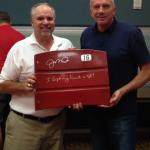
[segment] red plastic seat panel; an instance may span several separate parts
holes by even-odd
[[[91,50],[85,49],[87,50],[71,50],[53,51],[39,54],[35,55],[35,73],[37,81],[36,83],[35,102],[35,106],[36,110],[54,107],[62,107],[70,105],[74,103],[81,102],[85,105],[95,105],[102,104],[107,105],[109,101],[110,95],[109,81],[107,61],[107,57],[106,52],[101,51],[97,50]]]

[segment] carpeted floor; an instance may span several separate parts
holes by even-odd
[[[89,134],[87,133],[81,133],[83,134],[75,133],[70,134],[72,133],[67,134],[69,133],[65,134],[64,142],[65,148],[65,150],[92,150],[91,147]],[[143,131],[138,131],[138,138],[137,143],[136,150],[150,150],[150,132],[146,130],[141,130]]]
[[[150,133],[149,129],[147,130],[143,130],[138,132],[137,149],[138,150],[150,150]]]

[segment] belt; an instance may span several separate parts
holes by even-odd
[[[16,114],[24,118],[30,119],[33,120],[38,121],[42,123],[47,123],[53,120],[62,114],[62,112],[61,112],[58,114],[54,116],[40,117],[35,116],[21,113],[11,109],[11,111],[12,111]]]

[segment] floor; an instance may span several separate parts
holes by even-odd
[[[66,150],[92,150],[91,147],[90,140],[89,140],[90,138],[88,133],[68,133],[66,134],[65,135],[64,141],[65,149]],[[138,131],[138,139],[137,143],[136,150],[150,150],[150,131],[148,130],[143,130],[143,129]]]

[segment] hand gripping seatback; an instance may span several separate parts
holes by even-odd
[[[37,110],[41,109],[52,108],[63,107],[71,105],[75,103],[81,102],[85,105],[100,105],[98,104],[108,105],[110,96],[109,79],[108,71],[107,58],[106,52],[98,50],[85,49],[79,50],[64,50],[54,51],[36,54],[34,59],[35,63],[35,72],[36,80],[35,101],[35,109]]]

